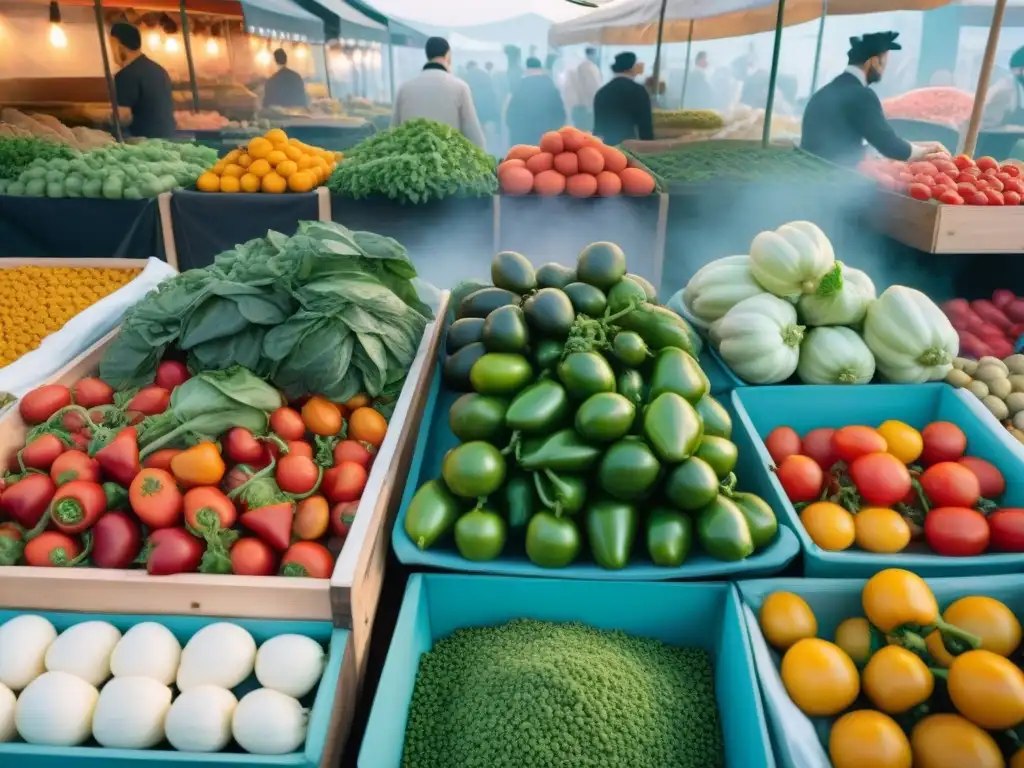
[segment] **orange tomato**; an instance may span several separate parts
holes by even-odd
[[[171,474],[162,469],[143,469],[133,480],[129,489],[129,500],[131,507],[142,523],[152,529],[170,527],[180,524],[182,518],[183,498]]]
[[[202,533],[220,530],[228,530],[235,524],[237,513],[234,503],[217,487],[196,487],[186,492],[183,501],[185,520],[187,524],[197,531]]]
[[[344,407],[350,411],[353,411],[359,408],[368,407],[372,402],[370,396],[364,393],[359,393],[344,403]]]
[[[303,456],[312,459],[314,455],[313,448],[311,445],[303,440],[292,440],[287,441],[288,455]]]
[[[348,435],[349,439],[367,443],[379,449],[385,437],[387,430],[387,422],[383,415],[370,407],[361,407],[355,409],[349,418]]]
[[[293,524],[293,534],[297,539],[309,541],[319,539],[326,533],[329,522],[330,508],[326,499],[318,494],[299,501]]]
[[[335,404],[320,396],[313,396],[302,406],[301,415],[306,428],[314,434],[325,436],[331,436],[340,432],[342,425],[342,414],[340,410]]]
[[[171,471],[176,479],[187,487],[206,486],[215,486],[220,482],[224,475],[226,468],[216,444],[209,442],[202,442],[174,456],[171,460]]]

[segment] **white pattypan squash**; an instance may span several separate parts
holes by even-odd
[[[833,268],[835,259],[832,245],[821,229],[812,223],[804,221],[797,221],[783,225],[776,230],[762,232],[755,237],[750,247],[751,271],[755,280],[769,292],[779,297],[796,299],[801,295],[813,293],[817,289],[820,279]]]
[[[809,330],[801,345],[797,374],[801,381],[807,384],[868,384],[875,373],[875,361],[873,355],[859,335],[851,329],[844,327],[820,327]]]
[[[951,364],[959,349],[958,335],[948,319],[935,303],[920,291],[904,286],[891,286],[869,307],[864,321],[863,338],[875,358],[878,371],[886,380],[896,383],[921,383],[929,381],[942,380],[951,369]]]
[[[805,328],[797,323],[796,309],[790,303],[769,294],[763,293],[740,301],[710,327],[710,334],[722,357],[732,370],[747,383],[768,384],[784,381],[794,373],[798,364],[800,344]]]
[[[682,299],[687,312],[698,321],[709,324],[721,318],[730,309],[744,299],[765,292],[764,288],[754,279],[750,269],[750,257],[746,255],[738,255],[718,259],[707,264],[697,271],[683,290]]]
[[[836,260],[834,268],[821,279],[814,293],[804,295],[799,301],[798,310],[803,321],[810,326],[850,326],[859,324],[863,319],[870,304],[876,297],[876,289],[869,276],[863,271],[849,267]]]

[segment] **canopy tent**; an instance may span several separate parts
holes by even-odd
[[[388,42],[388,32],[386,23],[380,23],[350,5],[344,0],[296,0],[301,6],[323,19],[326,40],[332,40],[349,38],[384,43]]]
[[[428,2],[413,3],[408,0],[372,0],[374,6],[384,13],[408,19],[415,24],[423,23],[447,28],[469,26],[503,22],[520,15],[533,14],[544,17],[548,22],[566,21],[594,9],[562,0],[502,0],[498,2],[468,2],[464,0],[432,0]],[[590,0],[599,6],[607,0]]]
[[[237,0],[241,6],[246,29],[249,33],[263,37],[273,37],[309,43],[323,43],[325,39],[323,21],[317,16],[304,9],[291,0]]]
[[[453,30],[446,37],[453,50],[472,52],[485,52],[498,53],[502,51],[503,47],[500,43],[478,40],[467,36]]]
[[[411,47],[424,47],[428,36],[413,27],[395,19],[390,18],[362,0],[344,0],[347,4],[372,20],[387,27],[389,36],[389,42],[395,45]]]

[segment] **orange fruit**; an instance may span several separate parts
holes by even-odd
[[[273,146],[273,150],[278,151],[282,151],[289,146],[287,142],[274,142],[272,146]]]
[[[211,172],[218,176],[222,174],[227,165],[224,161],[220,161],[212,167]]]
[[[261,187],[261,181],[259,177],[251,173],[245,173],[240,180],[240,187],[242,192],[251,193],[259,192]]]
[[[323,169],[318,166],[314,165],[307,172],[311,174],[314,181],[314,186],[318,186],[323,183],[324,179],[324,173]]]
[[[218,176],[211,172],[205,172],[198,177],[196,184],[196,186],[199,191],[208,192],[216,192],[220,190],[220,180]]]
[[[263,176],[261,180],[261,190],[266,193],[279,194],[287,191],[287,184],[286,180],[276,173],[272,171]]]
[[[283,150],[288,159],[294,161],[298,162],[303,155],[302,151],[297,147],[289,145]]]
[[[279,128],[274,128],[267,131],[264,135],[265,139],[272,143],[287,142],[288,138],[285,132]]]
[[[264,176],[271,172],[271,167],[269,163],[266,159],[259,159],[254,161],[249,167],[248,172],[262,178]]]
[[[238,157],[236,161],[238,165],[245,169],[249,168],[253,161],[252,157],[245,152]]]
[[[225,163],[229,164],[233,163],[237,163],[238,159],[242,153],[240,149],[235,149],[230,152],[222,159]]]
[[[239,178],[245,173],[245,169],[241,166],[235,163],[229,163],[225,168],[221,176]]]
[[[236,193],[240,191],[240,183],[238,177],[225,175],[220,180],[220,192],[225,193]]]
[[[286,155],[282,150],[275,149],[266,157],[271,166],[275,167],[282,162],[288,160]]]
[[[266,158],[273,150],[273,144],[265,138],[261,137],[254,137],[248,144],[248,153],[253,159]]]
[[[314,161],[312,157],[302,154],[297,161],[297,163],[299,170],[305,170],[309,168],[314,165]]]
[[[297,171],[298,169],[297,163],[291,160],[284,160],[277,165],[276,172],[282,177],[287,178]]]
[[[289,190],[297,193],[308,192],[313,189],[315,182],[313,177],[309,171],[300,170],[293,173],[288,177],[287,182]]]
[[[337,162],[341,162],[344,158],[344,153],[342,152],[334,152],[334,161]]]

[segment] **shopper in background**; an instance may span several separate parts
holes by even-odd
[[[138,28],[124,21],[112,24],[110,36],[112,57],[120,69],[114,77],[118,104],[131,110],[132,122],[129,131],[132,137],[147,138],[173,138],[176,129],[171,78],[165,69],[141,52],[142,38]]]
[[[304,108],[308,107],[308,100],[304,81],[300,74],[287,66],[288,62],[287,52],[279,48],[273,54],[278,70],[275,74],[268,78],[264,86],[263,107]]]
[[[505,118],[511,144],[537,144],[543,133],[561,128],[566,124],[566,110],[561,96],[549,72],[543,68],[541,61],[535,57],[531,57],[526,60],[526,69],[522,78],[514,88],[506,111]]]
[[[1009,76],[998,79],[989,90],[984,111],[984,122],[987,127],[1024,126],[1024,65],[1024,47],[1015,50],[1009,61],[1010,72]]]
[[[500,119],[499,105],[492,80],[489,74],[479,67],[476,61],[469,61],[466,70],[465,79],[470,89],[476,111],[480,122],[485,129],[492,123],[497,123]]]
[[[615,76],[597,91],[594,101],[594,133],[609,145],[616,145],[628,139],[653,140],[653,124],[651,98],[646,88],[633,80],[644,72],[643,64],[638,62],[636,55],[629,51],[617,54],[611,68]]]
[[[682,97],[682,109],[714,109],[716,105],[712,91],[711,82],[712,72],[710,68],[706,51],[699,51],[694,60],[694,65],[686,80],[685,92]]]
[[[594,98],[602,83],[602,78],[597,64],[598,52],[595,47],[587,47],[585,51],[585,58],[580,64],[567,73],[566,90],[566,101],[570,110],[572,123],[576,127],[586,131],[593,131],[593,108]]]
[[[451,61],[451,48],[447,41],[440,37],[431,37],[426,42],[425,51],[428,61],[419,75],[401,85],[396,95],[391,122],[393,127],[415,118],[426,118],[446,124],[458,130],[478,147],[485,148],[486,143],[483,131],[475,109],[470,86],[450,73]]]

